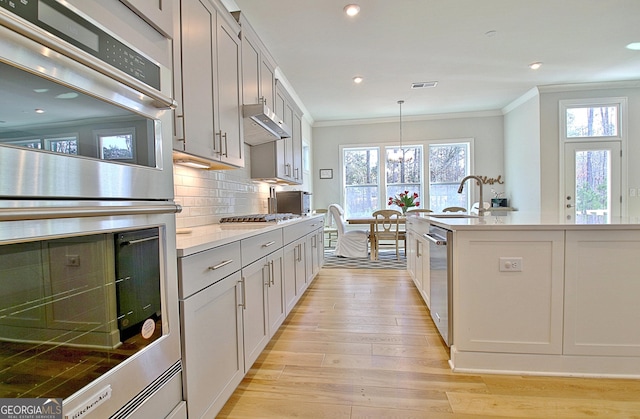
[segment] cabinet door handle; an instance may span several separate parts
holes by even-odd
[[[221,141],[222,135],[222,131],[216,131],[213,140],[213,150],[216,154],[220,155],[222,154],[221,150],[222,146],[222,139]],[[218,151],[218,149],[216,146],[216,137],[220,137],[220,151]]]
[[[268,242],[262,245],[263,248],[269,247],[275,244],[275,241],[271,241],[269,242]]]
[[[285,163],[285,175],[287,176],[291,176],[291,165],[287,163],[286,165]]]
[[[420,250],[421,246],[421,242],[417,240],[416,241],[416,257],[420,257],[422,256]]]
[[[270,267],[270,286],[273,285],[275,285],[275,278],[274,280],[275,274],[274,262],[272,259],[269,263]]]
[[[265,265],[263,265],[262,269],[263,279],[265,275],[265,269],[267,269],[266,278],[266,282],[264,282],[265,287],[266,286],[270,286],[271,281],[270,274],[271,276],[270,266],[269,262],[266,262]]]
[[[229,260],[226,260],[216,265],[208,267],[208,270],[216,270],[225,266],[233,262],[233,259]]]
[[[227,157],[228,157],[228,145],[227,136],[227,132],[224,132],[223,136],[222,134],[222,138],[224,138],[224,156]],[[222,147],[222,140],[221,142],[221,149]]]
[[[302,262],[302,244],[298,244],[299,248],[298,255],[298,262]]]
[[[246,286],[245,281],[246,281],[244,277],[242,277],[242,278],[239,282],[239,283],[241,287],[241,292],[242,302],[237,306],[243,307],[241,308],[246,309]]]

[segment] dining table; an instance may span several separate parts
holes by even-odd
[[[354,217],[346,219],[347,224],[360,225],[369,225],[369,242],[371,243],[370,258],[372,261],[375,260],[374,254],[376,254],[375,250],[377,250],[374,246],[378,245],[375,239],[374,241],[376,219],[372,216],[368,216],[366,217]],[[404,225],[406,221],[406,216],[402,215],[398,219],[399,224]],[[400,231],[399,239],[405,239],[405,231]]]

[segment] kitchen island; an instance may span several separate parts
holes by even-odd
[[[435,216],[414,217],[407,227],[410,237],[426,225],[436,225],[452,232],[450,243],[450,295],[453,336],[450,354],[451,368],[455,371],[484,373],[627,377],[640,377],[640,222],[635,217],[594,224],[562,223],[557,218],[517,212],[501,216],[488,215],[472,218],[442,218]],[[416,269],[411,260],[415,255],[414,245],[408,244],[409,271]],[[429,282],[429,270],[422,269],[422,285]],[[421,293],[428,304],[430,297],[423,286]]]

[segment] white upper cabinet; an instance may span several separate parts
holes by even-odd
[[[275,104],[275,72],[276,64],[245,17],[239,12],[232,13],[240,24],[241,28],[242,52],[242,67],[243,105],[259,104],[264,103],[269,109],[274,110]],[[275,113],[282,118],[282,114]]]
[[[211,162],[211,168],[220,169],[244,166],[241,105],[241,45],[239,35],[240,27],[222,7],[206,0],[181,0],[181,17],[183,24],[179,24],[180,42],[175,42],[175,83],[176,97],[179,103],[176,112],[176,132],[173,150],[192,156],[203,158]]]

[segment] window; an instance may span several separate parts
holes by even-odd
[[[566,112],[565,116],[566,120],[566,138],[610,137],[618,137],[619,116],[619,105],[615,104],[611,105],[607,104],[602,105],[572,106],[566,107]]]
[[[50,138],[45,138],[44,140],[45,148],[48,150],[64,154],[69,154],[78,155],[78,144],[77,135],[71,135],[69,136]]]
[[[78,138],[77,134],[66,134],[64,135],[60,135],[56,137],[37,137],[26,139],[5,140],[3,143],[18,146],[35,149],[41,149],[63,154],[77,154],[78,150]]]
[[[385,165],[386,179],[386,187],[385,202],[388,197],[393,197],[405,191],[412,193],[418,193],[422,198],[422,165],[423,159],[422,146],[403,146],[402,149],[399,147],[385,147],[386,155]]]
[[[465,188],[461,195],[457,191],[461,180],[470,173],[469,143],[454,143],[452,144],[435,144],[429,146],[429,209],[438,212],[447,207],[454,206],[469,208],[469,187]]]
[[[135,129],[133,128],[123,128],[119,129],[111,129],[99,130],[94,133],[97,139],[100,152],[100,158],[107,160],[130,161],[134,161]]]
[[[368,217],[377,209],[388,208],[388,198],[405,191],[418,193],[421,208],[427,208],[437,212],[448,206],[458,206],[469,207],[469,187],[461,194],[456,193],[461,179],[470,173],[471,141],[460,142],[432,144],[428,146],[429,185],[426,189],[424,170],[426,166],[426,158],[423,145],[403,145],[402,149],[396,145],[385,145],[370,147],[343,147],[344,206],[347,217]]]
[[[371,148],[345,148],[343,151],[343,169],[345,185],[345,211],[348,216],[362,217],[371,215],[375,210],[380,208],[379,199],[379,147],[373,147]]]

